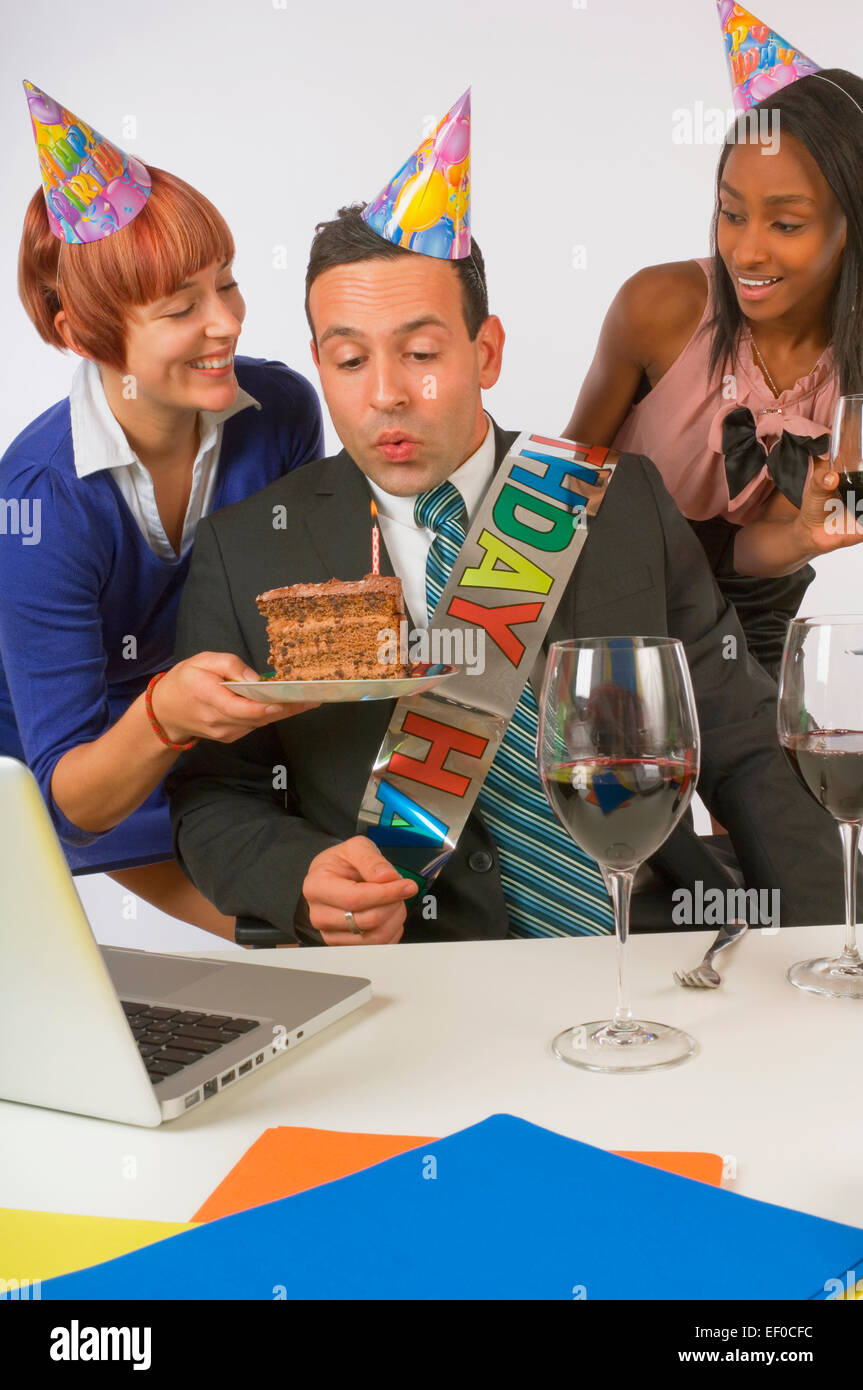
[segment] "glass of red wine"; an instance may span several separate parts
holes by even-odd
[[[813,959],[797,963],[788,970],[787,977],[797,988],[832,997],[863,998],[863,963],[856,942],[856,885],[857,857],[863,814],[863,615],[799,618],[790,622],[783,653],[778,702],[778,730],[780,742],[795,774],[812,796],[837,821],[842,844],[845,886],[846,930],[844,949],[839,957]]]
[[[552,1041],[554,1055],[570,1064],[594,1071],[630,1072],[673,1066],[692,1056],[698,1046],[687,1033],[666,1025],[634,1019],[629,1003],[628,972],[629,905],[637,866],[660,848],[684,812],[695,789],[699,769],[700,741],[694,696],[682,642],[666,637],[610,637],[569,640],[550,646],[541,698],[537,753],[539,771],[550,806],[575,843],[600,866],[612,899],[617,937],[618,995],[614,1018],[569,1027]]]
[[[863,521],[863,395],[842,395],[837,404],[831,436],[830,461],[832,469],[839,474],[838,492],[846,508],[853,517],[858,516]]]

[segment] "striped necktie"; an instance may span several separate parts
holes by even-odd
[[[577,847],[559,823],[548,805],[538,774],[535,753],[539,711],[530,684],[526,684],[476,803],[497,843],[502,884],[508,912],[511,936],[524,937],[610,933],[614,928],[613,912],[598,865]],[[426,563],[426,595],[429,618],[433,615],[466,534],[467,518],[464,502],[457,488],[448,481],[416,498],[414,513],[417,524],[435,532]]]

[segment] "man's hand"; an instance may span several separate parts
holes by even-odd
[[[312,860],[303,887],[303,895],[308,906],[311,925],[320,932],[327,945],[387,944],[397,942],[402,936],[406,916],[405,899],[419,891],[413,881],[404,879],[366,836],[361,835],[321,852]],[[353,913],[356,925],[362,931],[359,936],[352,932],[345,917],[346,910]]]

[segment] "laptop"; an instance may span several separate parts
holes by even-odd
[[[152,1128],[203,1105],[371,999],[368,979],[255,964],[216,962],[131,949],[97,945],[36,780],[24,763],[0,756],[0,1098]]]

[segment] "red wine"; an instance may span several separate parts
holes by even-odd
[[[843,730],[829,730],[791,736],[782,746],[798,778],[815,799],[839,821],[863,821],[863,733]]]
[[[840,470],[839,475],[839,482],[837,486],[837,491],[846,507],[855,510],[858,503],[863,502],[863,471],[856,471]]]
[[[550,803],[578,846],[599,863],[610,868],[633,869],[662,845],[688,802],[695,778],[695,760],[693,755],[687,759],[598,757],[553,765],[543,771],[543,783]]]

